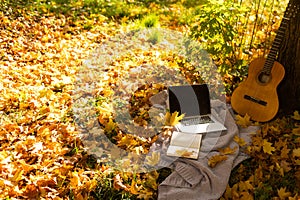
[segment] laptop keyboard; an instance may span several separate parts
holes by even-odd
[[[189,125],[194,125],[208,123],[213,123],[214,121],[208,116],[198,116],[200,117],[195,117],[181,120],[181,123],[186,126]]]

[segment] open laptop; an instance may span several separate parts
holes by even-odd
[[[185,114],[184,118],[180,122],[176,127],[179,131],[189,133],[205,133],[216,132],[226,130],[226,127],[221,123],[216,120],[211,114],[210,96],[209,91],[207,84],[200,84],[198,85],[192,85],[170,86],[168,88],[168,94],[169,98],[168,100],[170,112],[172,113],[176,111],[180,114]]]

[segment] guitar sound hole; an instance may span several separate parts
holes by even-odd
[[[261,72],[260,74],[259,72],[258,79],[259,83],[264,84],[266,84],[270,82],[271,80],[271,74],[269,74],[265,72]]]

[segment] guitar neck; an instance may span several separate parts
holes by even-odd
[[[282,42],[285,36],[285,32],[287,28],[287,25],[290,19],[288,16],[289,14],[287,9],[284,14],[284,16],[276,33],[276,35],[269,53],[266,60],[263,70],[266,74],[271,74],[271,71],[274,63],[277,57],[278,52]]]

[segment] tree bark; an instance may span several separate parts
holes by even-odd
[[[278,56],[278,60],[285,68],[285,76],[284,78],[278,87],[278,94],[280,106],[279,111],[279,115],[289,114],[296,110],[300,110],[300,0],[290,0],[292,7],[292,12],[296,11],[291,18],[286,31],[286,35],[284,40],[282,43]]]

